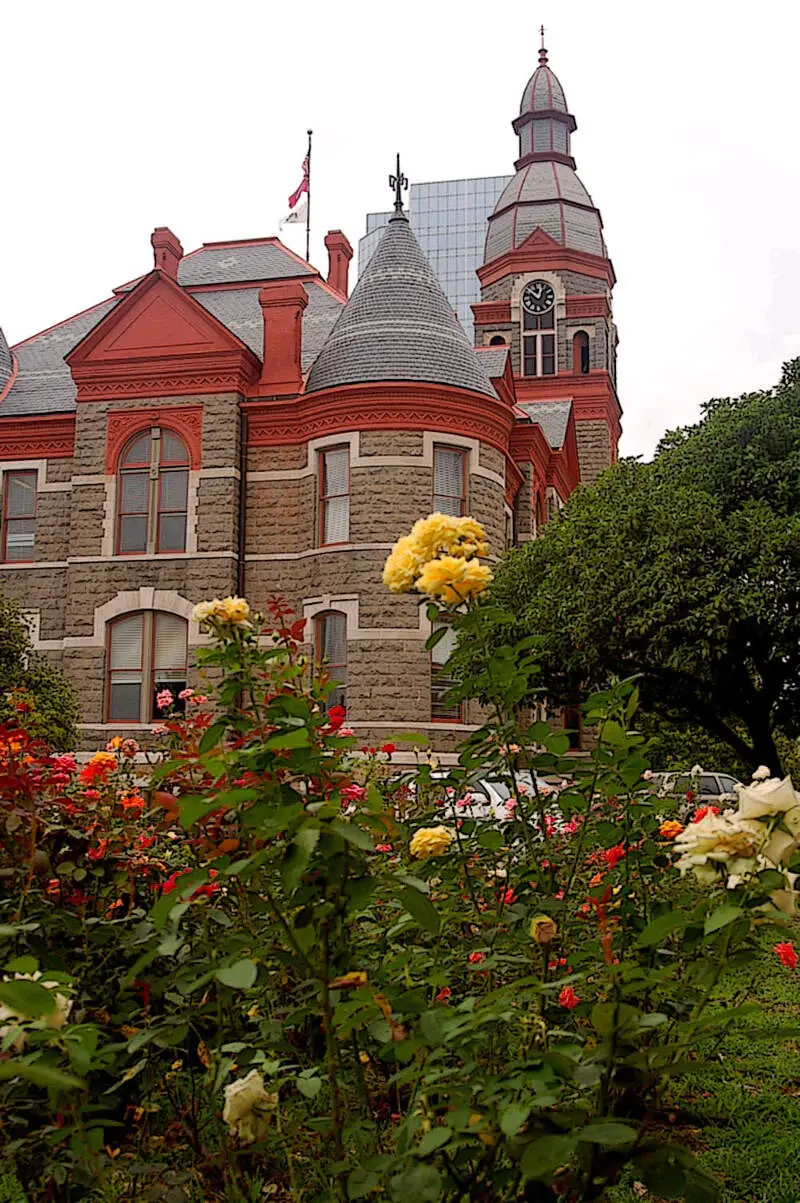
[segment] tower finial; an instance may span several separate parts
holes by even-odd
[[[540,29],[541,43],[539,53],[539,65],[547,65],[548,59],[544,41],[545,27],[541,24]]]
[[[408,180],[406,176],[402,174],[400,164],[400,156],[398,152],[396,160],[396,174],[389,175],[389,185],[395,192],[395,197],[394,208],[396,214],[403,214],[403,207],[402,190],[408,188]]]

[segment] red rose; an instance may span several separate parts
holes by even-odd
[[[380,751],[388,755],[391,755],[397,751],[396,747],[393,743],[389,742],[380,747]]]
[[[469,954],[467,959],[469,963],[474,964],[481,963],[485,958],[485,953],[476,951]]]
[[[580,1000],[573,987],[569,986],[562,989],[558,997],[558,1004],[570,1010],[577,1006]]]
[[[342,726],[345,716],[345,709],[339,705],[335,705],[328,710],[328,726],[331,731],[336,731]]]
[[[798,957],[791,942],[783,942],[775,945],[773,951],[777,954],[781,964],[793,970],[797,967]]]

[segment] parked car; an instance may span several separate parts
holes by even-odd
[[[705,772],[698,776],[685,773],[654,773],[651,780],[658,788],[672,794],[685,796],[679,810],[681,821],[685,822],[690,819],[697,809],[702,806],[711,805],[724,809],[737,803],[737,788],[741,783],[730,774]]]

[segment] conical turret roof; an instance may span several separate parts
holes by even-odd
[[[1,327],[0,329],[0,394],[10,378],[13,368],[13,357]]]
[[[494,391],[433,270],[415,238],[404,212],[394,214],[364,273],[330,333],[308,375],[306,393],[356,383],[392,381],[430,382],[493,395]]]

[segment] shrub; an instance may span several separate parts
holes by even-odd
[[[600,1200],[626,1167],[667,1197],[713,1198],[713,1185],[663,1127],[664,1094],[672,1081],[696,1067],[699,1046],[738,1024],[748,1005],[714,1007],[727,968],[753,959],[756,931],[772,923],[791,973],[783,912],[793,902],[791,874],[800,810],[788,783],[766,782],[747,795],[737,818],[707,817],[686,833],[672,816],[678,804],[649,788],[645,739],[629,734],[638,699],[630,682],[593,698],[585,716],[599,731],[590,759],[567,759],[567,737],[517,718],[515,702],[529,694],[538,669],[532,644],[487,649],[472,690],[488,699],[490,715],[444,774],[431,754],[400,776],[384,772],[396,750],[359,749],[340,708],[325,709],[328,683],[303,652],[302,627],[275,601],[266,627],[241,599],[224,599],[198,614],[215,640],[200,656],[218,686],[212,702],[165,716],[166,755],[144,781],[132,745],[118,742],[81,769],[12,726],[2,734],[5,910],[1,1095],[6,1141],[3,1168],[41,1198],[245,1199],[312,1200]],[[404,587],[432,581],[448,618],[484,649],[485,607],[473,605],[479,574],[441,563],[479,555],[445,523]],[[507,798],[501,814],[474,818],[469,790],[482,775],[497,779]]]

